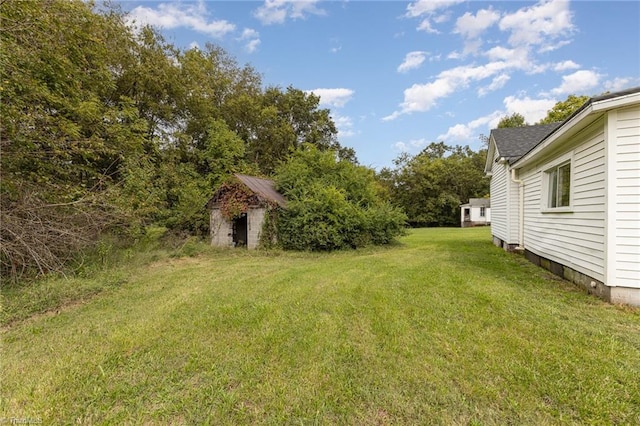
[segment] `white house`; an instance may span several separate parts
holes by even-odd
[[[491,213],[490,198],[470,198],[468,203],[460,205],[461,211],[461,227],[467,227],[489,225],[491,222]]]
[[[640,306],[640,87],[592,98],[563,123],[517,128],[492,130],[485,172],[491,176],[492,232],[494,243],[507,249],[521,250],[529,260],[585,287],[589,291],[609,301]]]

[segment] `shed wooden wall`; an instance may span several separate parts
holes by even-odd
[[[212,207],[210,214],[210,229],[211,245],[221,247],[234,247],[233,236],[233,223],[223,217],[218,207]],[[247,212],[247,240],[246,244],[248,249],[255,249],[258,247],[266,210],[264,207],[250,207]]]
[[[262,228],[264,221],[266,209],[264,208],[250,208],[247,213],[247,249],[256,249],[259,245]]]
[[[210,227],[211,245],[221,247],[233,247],[234,245],[232,235],[232,222],[223,217],[219,208],[215,207],[211,209],[210,216]]]

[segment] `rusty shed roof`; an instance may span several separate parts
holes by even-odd
[[[237,178],[254,193],[265,200],[274,202],[283,207],[286,205],[286,201],[283,195],[278,192],[275,188],[275,184],[272,180],[240,174],[233,174]]]

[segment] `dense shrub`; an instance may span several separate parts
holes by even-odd
[[[386,244],[403,233],[406,217],[402,211],[383,202],[378,195],[373,170],[345,160],[337,160],[335,153],[328,151],[323,152],[311,146],[307,146],[293,154],[292,159],[277,170],[276,184],[288,201],[287,209],[280,215],[278,222],[278,237],[281,245],[286,249],[321,251],[360,247],[370,244]]]

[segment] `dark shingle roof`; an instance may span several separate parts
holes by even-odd
[[[533,148],[543,139],[558,128],[563,123],[557,122],[555,123],[520,127],[508,128],[500,128],[491,130],[491,136],[495,142],[500,157],[504,157],[511,163],[517,160]]]
[[[490,198],[470,198],[468,204],[472,205],[470,206],[490,207]]]
[[[265,200],[274,202],[283,207],[286,205],[286,201],[283,195],[276,191],[274,181],[267,179],[259,178],[251,176],[239,174],[233,175],[240,180],[245,185],[254,193]]]
[[[474,207],[490,207],[490,198],[469,198],[469,202],[465,204],[462,204],[461,207],[467,207],[465,206]]]

